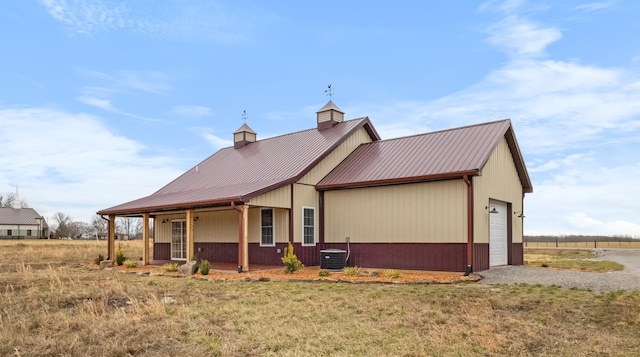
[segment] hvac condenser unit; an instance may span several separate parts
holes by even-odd
[[[321,268],[331,270],[341,270],[345,267],[346,261],[347,252],[345,250],[337,249],[328,249],[320,251],[321,255]]]

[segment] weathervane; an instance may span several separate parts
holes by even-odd
[[[329,84],[327,89],[325,91],[330,98],[331,101],[332,99],[332,88],[331,84]]]
[[[246,113],[246,109],[244,110],[243,111],[242,118],[243,118],[245,125],[246,123],[247,117]]]

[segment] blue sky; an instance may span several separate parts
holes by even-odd
[[[351,118],[368,115],[384,139],[511,117],[535,189],[525,200],[525,234],[576,234],[640,235],[640,186],[635,183],[640,171],[640,1],[455,1],[203,1],[11,0],[0,7],[0,131],[2,138],[0,161],[0,192],[6,194],[20,187],[20,196],[46,217],[59,211],[88,222],[97,210],[149,195],[220,148],[231,144],[232,132],[243,124],[242,113],[247,110],[247,123],[263,138],[314,127],[316,111],[326,103],[325,86],[332,84],[335,103]]]

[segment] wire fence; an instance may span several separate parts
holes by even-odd
[[[597,240],[589,241],[565,241],[561,240],[551,241],[539,241],[529,242],[525,240],[524,245],[530,248],[599,248],[636,249],[640,249],[640,241],[601,241]]]

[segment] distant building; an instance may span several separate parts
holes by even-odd
[[[0,207],[0,239],[14,239],[37,238],[43,238],[48,236],[49,228],[45,219],[32,208],[22,208],[19,197],[16,195],[13,207]]]

